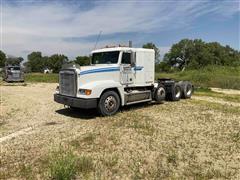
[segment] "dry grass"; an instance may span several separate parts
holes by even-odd
[[[83,111],[77,112],[65,109],[60,105],[53,102],[52,94],[55,88],[55,84],[38,84],[15,87],[3,86],[4,104],[8,106],[6,109],[9,114],[5,114],[6,123],[1,125],[0,135],[4,137],[27,127],[32,127],[32,130],[1,143],[0,179],[14,178],[31,179],[42,179],[62,177],[81,179],[199,179],[239,179],[240,173],[240,130],[240,106],[230,106],[230,101],[217,96],[213,98],[222,100],[214,102],[211,98],[186,100],[178,102],[168,102],[158,105],[137,105],[124,108],[116,115],[112,117],[98,117],[95,111]],[[222,101],[229,102],[223,105]]]
[[[221,92],[217,92],[210,90],[212,89],[205,88],[202,88],[198,89],[195,93],[195,95],[200,96],[204,96],[216,98],[230,102],[235,102],[239,103],[240,101],[240,95],[238,94],[230,94],[222,93],[225,91]],[[229,90],[232,91],[234,90]]]

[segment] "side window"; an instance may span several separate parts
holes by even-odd
[[[129,53],[123,53],[122,56],[122,64],[131,64],[131,54]]]

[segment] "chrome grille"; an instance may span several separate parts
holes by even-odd
[[[60,71],[59,84],[59,86],[60,94],[70,96],[76,96],[76,75],[74,70],[62,70],[64,71]]]

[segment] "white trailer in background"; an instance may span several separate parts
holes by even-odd
[[[54,100],[59,103],[73,107],[82,108],[84,109],[97,108],[100,113],[105,116],[115,114],[121,106],[129,105],[137,103],[154,101],[159,103],[165,100],[170,100],[175,101],[181,98],[190,98],[193,91],[193,87],[191,83],[182,81],[180,82],[176,82],[170,79],[159,79],[155,82],[155,63],[154,50],[142,48],[120,47],[115,47],[113,48],[106,48],[92,51],[92,60],[90,66],[84,66],[80,67],[74,66],[62,69],[59,74],[59,86],[56,93],[54,95]]]

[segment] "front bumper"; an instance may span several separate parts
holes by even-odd
[[[24,78],[6,78],[5,81],[8,82],[24,82]]]
[[[54,101],[59,103],[62,104],[67,105],[73,107],[81,108],[83,109],[87,109],[96,108],[97,106],[97,99],[95,98],[87,99],[72,97],[66,96],[59,94],[54,94]]]

